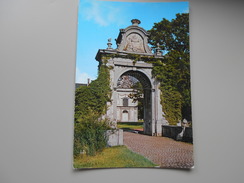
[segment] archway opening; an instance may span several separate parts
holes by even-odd
[[[131,70],[124,73],[120,76],[117,82],[117,90],[118,96],[122,96],[123,96],[122,100],[123,106],[118,106],[119,109],[117,109],[121,115],[117,115],[118,121],[124,121],[125,123],[126,116],[125,118],[124,110],[126,110],[128,115],[128,122],[143,122],[143,128],[144,134],[152,135],[152,93],[151,95],[152,88],[151,83],[149,79],[144,73],[137,71],[135,71]],[[117,98],[120,99],[119,97]]]

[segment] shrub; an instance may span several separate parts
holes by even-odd
[[[74,156],[78,156],[81,152],[85,152],[88,155],[95,155],[99,151],[106,147],[107,142],[107,138],[105,134],[106,130],[110,129],[108,120],[99,120],[104,113],[106,112],[107,104],[110,100],[110,95],[111,91],[110,90],[109,69],[104,65],[99,65],[99,71],[98,78],[91,82],[90,86],[82,86],[76,89],[75,98],[75,113],[74,118],[75,116],[74,133]]]
[[[181,94],[177,91],[168,91],[163,89],[163,87],[161,87],[162,92],[161,97],[161,103],[163,107],[163,110],[165,118],[166,118],[170,125],[176,125],[178,121],[182,119],[181,109],[182,107],[182,98]]]
[[[79,118],[74,127],[75,132],[74,133],[74,156],[78,156],[81,152],[85,152],[88,155],[94,155],[99,151],[106,147],[107,143],[107,137],[105,134],[106,130],[110,129],[109,124],[107,120],[98,120],[97,115],[91,114],[91,113],[86,115],[86,117],[83,117]]]

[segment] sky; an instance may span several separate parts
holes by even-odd
[[[95,59],[97,53],[99,49],[106,49],[108,40],[110,37],[112,40],[112,48],[116,48],[115,40],[118,36],[120,30],[132,25],[131,20],[134,19],[139,19],[141,22],[140,26],[146,30],[149,30],[153,27],[154,23],[160,22],[164,18],[171,20],[175,18],[177,13],[189,13],[189,3],[187,2],[125,2],[104,1],[88,0],[80,0],[78,14],[77,46],[76,55],[76,83],[87,83],[88,78],[92,80],[97,79],[98,67],[98,63]]]

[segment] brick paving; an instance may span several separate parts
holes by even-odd
[[[182,168],[187,169],[193,167],[194,164],[193,159],[193,145],[188,143],[176,141],[172,139],[164,137],[158,137],[150,136],[139,134],[128,132],[124,132],[124,145],[126,145],[132,151],[142,155],[161,167],[162,168]]]

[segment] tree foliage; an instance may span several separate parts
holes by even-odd
[[[154,66],[153,69],[153,74],[161,83],[160,88],[162,92],[161,101],[166,118],[171,124],[175,124],[179,120],[186,119],[191,121],[191,104],[190,81],[190,60],[189,37],[189,13],[184,13],[182,14],[177,14],[175,19],[170,20],[164,19],[160,22],[154,24],[153,28],[149,30],[150,34],[149,42],[155,49],[159,43],[159,47],[164,52],[164,58],[153,61]]]
[[[139,81],[137,82],[132,86],[133,92],[128,95],[129,98],[134,100],[131,101],[133,102],[137,102],[138,104],[137,103],[138,111],[138,119],[143,119],[144,117],[144,93],[142,84]]]
[[[109,70],[105,65],[101,65],[99,69],[98,77],[96,80],[92,81],[90,85],[88,86],[82,86],[76,89],[75,98],[75,121],[79,120],[77,119],[83,117],[90,113],[96,114],[99,117],[106,112],[107,108],[107,102],[109,102],[111,93],[110,88],[110,83]]]

